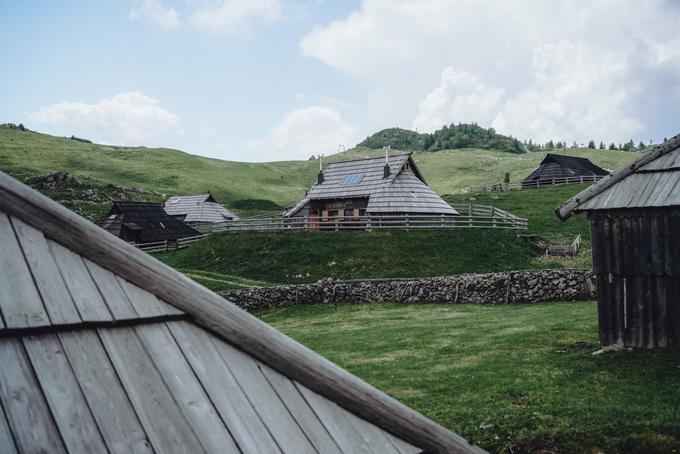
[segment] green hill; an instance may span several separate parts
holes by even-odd
[[[159,148],[109,146],[0,126],[0,169],[22,180],[31,175],[67,171],[76,176],[84,186],[78,189],[94,188],[109,196],[97,204],[79,203],[78,211],[92,218],[104,210],[118,188],[125,187],[133,199],[161,200],[163,193],[167,196],[211,191],[218,199],[242,215],[276,209],[280,206],[286,206],[299,199],[315,180],[319,161],[285,161],[265,163],[245,163],[206,158],[171,149]],[[500,151],[465,148],[435,152],[415,152],[414,157],[428,184],[439,194],[460,192],[463,188],[501,181],[506,171],[510,173],[512,181],[519,181],[531,172],[544,157],[544,153],[535,152],[512,154]],[[569,149],[569,154],[588,158],[601,167],[612,169],[622,166],[636,157],[638,153],[609,150]],[[325,164],[331,161],[381,156],[382,151],[363,147],[358,147],[323,159]],[[61,192],[47,194],[58,200],[68,200],[73,193],[64,188]],[[395,146],[393,153],[399,153]]]
[[[419,133],[414,131],[397,128],[385,129],[374,134],[362,142],[357,146],[375,149],[381,149],[386,145],[392,148],[419,151],[439,151],[447,149],[475,148],[517,153],[524,153],[528,150],[517,140],[507,136],[497,134],[493,128],[484,128],[474,124],[452,124],[432,133]]]

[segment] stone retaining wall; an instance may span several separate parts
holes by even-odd
[[[567,269],[535,270],[482,274],[469,274],[430,278],[359,280],[342,281],[331,279],[323,279],[315,283],[272,287],[258,287],[222,292],[223,297],[245,309],[285,306],[299,304],[318,304],[340,302],[376,302],[385,301],[405,303],[466,303],[489,304],[524,303],[543,301],[594,299],[596,295],[595,275],[589,270]]]

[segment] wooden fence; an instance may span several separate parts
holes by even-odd
[[[528,223],[527,219],[515,216],[507,212],[491,206],[468,204],[452,204],[460,214],[456,216],[448,215],[436,215],[422,214],[378,216],[374,215],[346,217],[342,216],[324,217],[293,217],[247,218],[228,221],[201,227],[198,230],[205,234],[220,232],[285,230],[290,231],[300,230],[311,231],[370,230],[395,229],[436,229],[469,228],[522,229],[528,229]]]
[[[168,240],[155,242],[143,243],[133,243],[134,246],[143,251],[148,252],[175,250],[181,249],[192,243],[205,237],[205,234],[174,240]]]
[[[592,176],[569,177],[550,179],[552,180],[538,180],[531,182],[500,182],[495,184],[469,188],[469,192],[473,192],[477,193],[482,192],[503,192],[511,190],[532,189],[542,188],[562,185],[579,184],[590,182],[595,182],[605,177],[594,175]]]

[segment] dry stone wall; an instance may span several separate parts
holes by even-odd
[[[589,270],[569,269],[535,270],[482,274],[469,274],[429,278],[357,280],[345,280],[323,279],[315,283],[272,287],[256,287],[223,292],[225,298],[245,309],[286,306],[300,304],[324,304],[340,302],[375,302],[422,303],[454,303],[498,304],[591,299],[596,297],[595,275]]]

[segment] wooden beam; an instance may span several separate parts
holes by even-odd
[[[570,199],[560,207],[555,209],[555,213],[559,219],[564,220],[568,219],[573,211],[580,205],[598,195],[622,180],[632,174],[638,169],[680,146],[680,134],[657,146],[652,150],[622,168],[603,178],[589,187]]]
[[[455,453],[484,451],[382,392],[288,337],[204,287],[145,253],[137,249],[0,171],[0,211],[7,213],[42,231],[44,235],[157,296],[192,316],[196,322],[266,364],[388,432],[428,452]]]

